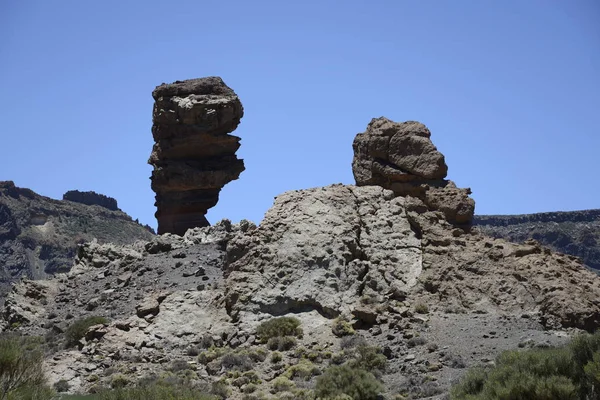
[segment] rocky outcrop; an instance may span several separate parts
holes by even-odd
[[[523,242],[529,239],[534,239],[556,251],[575,256],[580,257],[586,266],[600,271],[600,209],[587,210],[566,212],[552,212],[518,215],[477,215],[474,219],[474,224],[484,234],[514,242]]]
[[[430,209],[442,211],[449,222],[469,229],[474,214],[475,202],[469,197],[470,189],[460,189],[451,181],[445,180],[448,168],[442,155],[430,140],[431,133],[425,125],[415,121],[400,123],[382,117],[373,119],[369,124],[365,132],[357,134],[353,142],[354,156],[352,166],[357,186],[377,185],[391,190],[398,196],[412,196],[420,198]]]
[[[237,319],[240,312],[266,313],[277,315],[313,309],[330,318],[355,312],[364,300],[381,303],[386,298],[402,300],[416,283],[422,268],[420,241],[412,230],[405,214],[404,199],[380,187],[362,187],[336,185],[326,187],[285,193],[277,197],[275,204],[267,213],[258,230],[251,232],[250,243],[243,237],[228,244],[230,259],[227,304],[231,314]]]
[[[152,132],[155,142],[149,162],[154,168],[152,175],[152,188],[156,193],[158,233],[171,233],[182,235],[190,228],[208,226],[209,223],[205,217],[207,210],[216,205],[220,191],[225,184],[238,178],[244,167],[243,160],[238,159],[235,154],[240,145],[240,138],[228,134],[236,129],[243,115],[243,107],[237,95],[219,77],[210,77],[159,85],[153,92],[154,103]]]
[[[58,272],[66,272],[70,270],[74,260],[78,244],[96,239],[101,243],[112,242],[119,244],[128,244],[140,240],[146,240],[154,236],[149,230],[134,221],[122,211],[86,205],[78,202],[51,199],[37,194],[31,190],[17,187],[12,181],[0,182],[0,305],[11,283],[25,277],[33,279],[42,279]],[[99,195],[94,199],[105,202],[104,196]],[[81,200],[91,200],[85,193]]]
[[[113,211],[119,210],[116,199],[97,193],[93,191],[88,191],[84,192],[76,190],[72,190],[66,192],[63,196],[63,200],[66,200],[80,203],[88,205],[97,205]]]

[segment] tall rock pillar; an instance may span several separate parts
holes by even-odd
[[[244,167],[243,160],[237,158],[235,153],[239,147],[240,138],[229,134],[235,130],[243,115],[243,107],[237,95],[218,77],[208,77],[159,85],[152,93],[154,100],[152,133],[155,141],[148,163],[154,166],[151,178],[151,186],[156,195],[158,234],[171,233],[182,235],[190,228],[208,226],[209,223],[205,217],[207,210],[217,204],[220,191],[225,184],[238,178]]]

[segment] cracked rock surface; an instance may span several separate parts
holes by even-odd
[[[378,187],[332,186],[285,193],[279,196],[258,229],[250,233],[250,245],[245,244],[245,254],[230,265],[226,296],[228,308],[235,317],[240,312],[250,313],[263,312],[276,315],[310,309],[315,309],[329,317],[351,312],[366,298],[380,303],[385,297],[400,298],[415,285],[421,270],[421,243],[412,230],[406,217],[404,198],[394,197],[392,192]],[[235,249],[237,244],[233,241],[228,248]]]

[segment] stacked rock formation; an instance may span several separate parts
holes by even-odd
[[[243,161],[237,158],[235,153],[239,147],[240,138],[228,134],[236,129],[243,115],[243,107],[237,95],[218,77],[209,77],[159,85],[153,92],[154,103],[152,132],[155,142],[149,162],[154,168],[152,175],[152,188],[156,193],[158,234],[171,233],[182,235],[190,228],[208,226],[209,223],[205,217],[206,211],[218,203],[219,193],[225,184],[238,178],[240,173],[245,169]]]
[[[411,196],[419,199],[431,210],[441,211],[449,222],[462,227],[470,227],[473,218],[475,203],[469,196],[470,189],[460,189],[451,181],[445,179],[448,169],[444,157],[430,140],[431,133],[425,125],[415,121],[398,123],[382,117],[371,120],[365,132],[357,134],[353,142],[354,156],[352,166],[357,186],[375,185],[392,190],[397,196]]]

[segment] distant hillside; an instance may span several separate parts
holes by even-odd
[[[527,239],[532,238],[553,249],[563,253],[580,257],[586,265],[600,271],[600,209],[588,210],[565,212],[552,212],[518,215],[483,215],[475,216],[474,224],[485,234],[515,242],[522,242]]]
[[[126,214],[119,210],[110,210],[100,205],[87,205],[77,201],[57,200],[39,195],[29,189],[16,187],[12,181],[0,181],[0,303],[10,283],[24,276],[34,279],[41,279],[58,272],[66,272],[71,268],[78,244],[96,239],[101,243],[110,242],[120,244],[130,244],[140,239],[149,240],[153,235],[150,229],[135,222]]]

